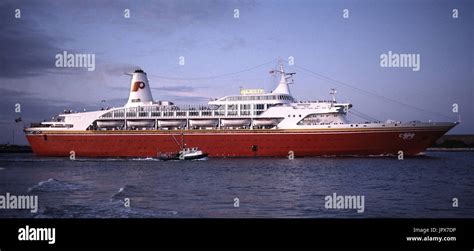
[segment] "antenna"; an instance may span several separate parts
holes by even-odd
[[[336,102],[336,96],[335,98],[337,91],[335,88],[331,88],[330,91],[330,95],[332,95],[332,98],[333,102]]]

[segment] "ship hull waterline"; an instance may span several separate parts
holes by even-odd
[[[287,157],[291,155],[298,157],[325,156],[339,156],[360,155],[364,156],[397,155],[402,151],[404,156],[417,155],[423,152],[452,127],[446,127],[387,130],[310,130],[306,131],[294,130],[237,131],[215,130],[210,131],[196,130],[155,131],[151,130],[141,131],[102,131],[70,132],[44,132],[26,135],[34,153],[38,156],[69,156],[73,153],[77,157],[158,157],[164,153],[180,151],[182,141],[189,147],[197,147],[211,157]]]

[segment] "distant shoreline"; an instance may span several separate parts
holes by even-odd
[[[18,145],[4,144],[0,144],[0,153],[32,153],[32,150],[30,146],[28,145]]]
[[[431,148],[427,148],[426,151],[431,152],[467,152],[474,151],[474,148],[452,148],[434,147],[429,147]]]

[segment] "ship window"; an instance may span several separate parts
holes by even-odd
[[[246,110],[250,109],[250,104],[243,104],[241,105],[240,106],[241,111],[242,110]]]
[[[228,105],[227,108],[229,110],[237,110],[238,108],[238,106],[236,105]]]
[[[302,115],[299,115],[299,117],[302,117]]]

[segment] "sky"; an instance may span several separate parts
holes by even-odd
[[[370,1],[313,0],[209,1],[174,0],[158,1],[25,1],[13,0],[0,3],[0,136],[0,143],[10,143],[27,144],[21,128],[25,125],[49,119],[65,109],[82,110],[94,110],[104,106],[122,106],[128,98],[130,77],[124,74],[140,68],[148,72],[154,100],[168,100],[180,104],[207,103],[209,99],[239,93],[239,88],[264,88],[269,92],[276,86],[278,78],[268,73],[281,62],[288,72],[296,72],[291,90],[297,100],[330,99],[329,90],[336,87],[338,102],[352,102],[355,110],[381,121],[390,120],[455,121],[461,118],[461,123],[449,134],[474,134],[474,40],[474,2],[468,0],[430,1],[426,0]],[[56,55],[64,52],[95,55],[95,69],[56,67]],[[414,71],[409,67],[380,67],[381,55],[390,52],[400,54],[415,54],[420,56],[420,71]],[[453,104],[457,104],[458,113],[453,113]],[[457,9],[457,18],[453,18],[453,9]],[[125,17],[126,10],[130,11],[129,19]],[[351,120],[361,119],[351,114]],[[14,123],[19,116],[23,122]],[[20,113],[15,112],[20,103]]]

